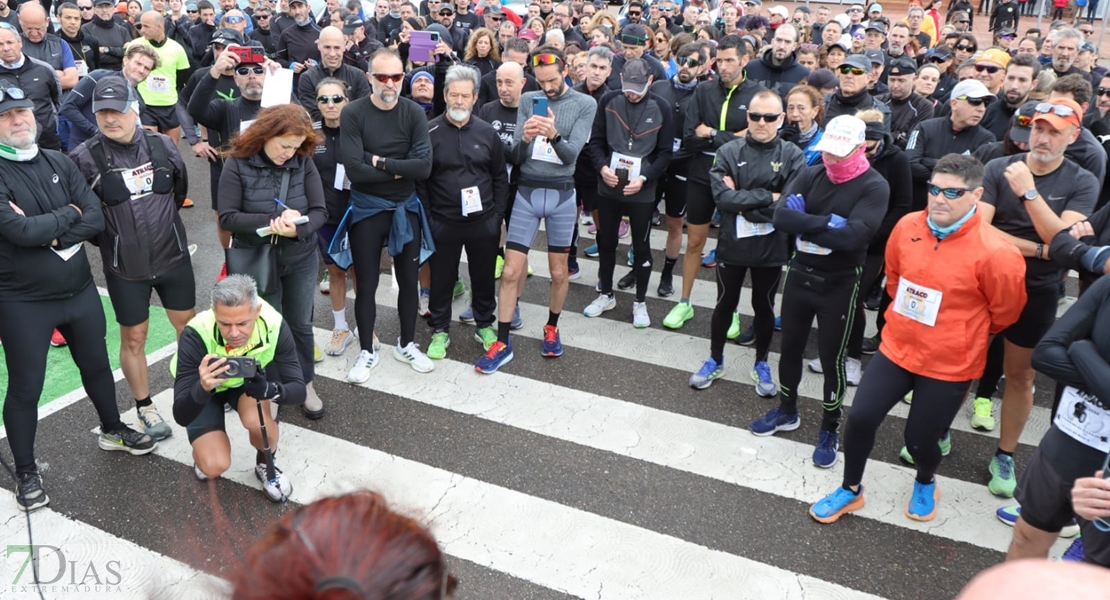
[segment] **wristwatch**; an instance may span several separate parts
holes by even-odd
[[[714,139],[717,133],[717,130],[712,128],[709,134],[709,139]]]
[[[1037,188],[1032,188],[1024,192],[1023,197],[1023,201],[1033,201],[1040,195],[1036,189]]]
[[[557,133],[554,137],[550,139],[550,143],[552,146],[562,141],[563,139],[564,138],[560,135],[562,134]]]

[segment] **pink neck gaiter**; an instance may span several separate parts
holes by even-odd
[[[849,181],[857,177],[868,170],[870,166],[865,153],[865,147],[861,145],[853,154],[844,160],[836,163],[829,163],[822,157],[828,177],[834,184],[841,184]]]

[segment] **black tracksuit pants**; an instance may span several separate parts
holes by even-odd
[[[478,221],[462,223],[445,220],[429,213],[428,220],[436,250],[429,259],[431,274],[431,283],[429,304],[431,315],[428,322],[434,332],[449,332],[453,291],[458,278],[462,251],[466,250],[472,291],[472,306],[477,328],[489,327],[495,322],[496,296],[494,275],[500,237],[500,219],[495,212],[490,212]]]
[[[850,271],[830,272],[810,271],[792,266],[787,271],[782,298],[781,309],[782,338],[779,377],[781,387],[780,409],[787,414],[797,414],[798,387],[801,381],[804,353],[814,316],[818,325],[818,350],[824,374],[822,431],[836,431],[839,425],[846,386],[845,359],[846,347],[854,318],[862,266]]]

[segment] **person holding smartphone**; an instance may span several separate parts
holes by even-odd
[[[276,502],[292,493],[292,485],[279,468],[274,467],[275,478],[267,478],[265,448],[270,447],[271,457],[275,456],[278,442],[278,424],[271,418],[270,403],[295,406],[305,403],[306,388],[291,327],[274,308],[259,297],[254,280],[246,275],[231,275],[215,284],[211,294],[212,308],[191,319],[179,338],[177,352],[171,361],[171,372],[174,376],[173,414],[176,422],[186,428],[193,452],[195,476],[202,481],[219,476],[231,467],[231,446],[225,427],[224,406],[228,404],[237,411],[256,451],[256,474],[267,497]],[[228,377],[229,360],[243,364],[245,358],[252,359],[258,365],[254,376],[246,379]],[[268,444],[264,443],[257,402],[263,403],[261,412]]]

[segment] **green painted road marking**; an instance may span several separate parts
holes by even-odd
[[[81,387],[80,373],[73,360],[67,347],[56,348],[51,347],[48,354],[45,384],[39,402],[41,407]],[[150,324],[146,347],[148,354],[175,342],[176,334],[163,309],[153,305],[150,310]],[[107,323],[106,345],[112,370],[119,369],[120,331],[109,299],[106,295],[101,297]],[[5,392],[8,378],[6,363],[3,359],[4,353],[7,349],[5,339],[5,346],[0,346],[0,381]],[[0,408],[3,404],[3,398],[0,394]]]

